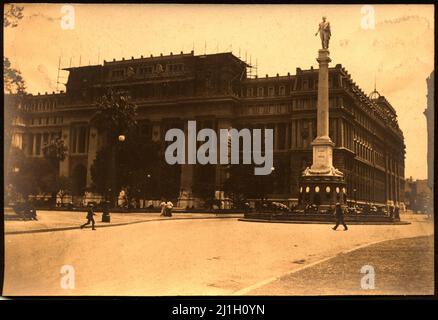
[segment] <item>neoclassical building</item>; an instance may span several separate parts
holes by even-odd
[[[69,74],[65,92],[28,95],[21,107],[23,115],[14,128],[13,143],[23,149],[28,157],[42,157],[42,145],[57,137],[61,137],[69,148],[68,157],[61,163],[59,175],[74,177],[75,183],[74,193],[79,194],[92,185],[90,169],[98,151],[104,143],[96,129],[90,125],[90,120],[96,109],[95,100],[111,89],[128,91],[138,108],[138,121],[145,138],[164,144],[164,135],[169,128],[184,128],[189,120],[197,120],[197,130],[204,128],[274,128],[274,182],[268,198],[291,202],[297,201],[299,178],[303,169],[311,164],[312,152],[311,143],[316,135],[316,110],[318,70],[313,68],[306,70],[297,68],[295,74],[260,77],[249,77],[247,73],[248,65],[231,53],[200,55],[181,53],[175,54],[106,61],[101,65],[66,68]],[[334,166],[344,172],[348,198],[355,201],[373,203],[403,202],[405,145],[403,134],[398,125],[396,112],[387,99],[376,91],[369,95],[363,92],[341,64],[329,68],[330,122],[330,136],[335,144],[334,157]],[[184,196],[194,200],[195,206],[200,204],[196,186],[201,186],[207,182],[213,184],[215,191],[222,191],[224,183],[229,174],[226,166],[180,165],[180,191]]]

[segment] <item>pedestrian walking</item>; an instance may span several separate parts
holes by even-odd
[[[339,225],[342,224],[344,228],[344,231],[348,230],[348,228],[344,220],[344,213],[343,209],[340,204],[341,203],[336,203],[335,210],[336,224],[333,228],[333,230],[336,230]]]
[[[96,230],[95,227],[95,223],[94,216],[96,215],[93,210],[92,205],[90,205],[88,210],[86,218],[87,218],[87,222],[79,227],[82,229],[91,223],[92,227],[92,230]]]

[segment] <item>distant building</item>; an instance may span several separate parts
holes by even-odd
[[[53,138],[60,137],[65,140],[69,150],[68,157],[60,164],[60,175],[73,176],[76,194],[82,194],[85,187],[92,185],[90,168],[103,142],[96,128],[90,126],[90,119],[96,110],[96,99],[104,94],[108,88],[128,91],[138,107],[138,121],[145,138],[163,143],[166,130],[173,127],[185,128],[188,120],[197,120],[198,128],[274,128],[274,155],[275,181],[268,198],[289,202],[296,202],[298,197],[298,181],[303,169],[311,164],[312,154],[311,143],[316,136],[316,111],[318,76],[318,69],[303,70],[297,67],[295,75],[251,77],[247,74],[248,65],[231,53],[197,55],[186,53],[107,61],[100,65],[67,68],[69,75],[65,92],[29,95],[23,104],[22,125],[16,128],[13,140],[30,157],[42,157],[41,147]],[[334,151],[334,166],[344,172],[347,185],[346,193],[350,200],[380,204],[404,202],[405,147],[403,134],[398,125],[396,111],[386,99],[375,91],[369,96],[360,89],[343,66],[339,64],[329,69],[330,119],[330,136],[336,145]],[[199,165],[180,165],[180,193],[199,199],[195,186],[213,185],[213,195],[221,192],[228,175],[224,166],[206,167]],[[196,206],[203,201],[196,201]]]
[[[426,80],[427,86],[427,106],[424,112],[427,122],[427,156],[428,178],[428,184],[431,189],[433,189],[434,179],[434,87],[434,71],[432,71],[430,75]]]
[[[406,180],[405,189],[405,203],[407,208],[415,212],[422,212],[424,213],[429,212],[433,212],[433,196],[432,189],[428,185],[428,180],[413,180],[411,176],[410,178]]]

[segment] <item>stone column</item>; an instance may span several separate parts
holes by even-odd
[[[70,159],[71,149],[70,144],[69,127],[63,127],[62,130],[61,134],[61,138],[64,142],[64,144],[67,148],[68,151],[67,156],[64,160],[60,162],[59,171],[59,175],[62,176],[69,177],[70,173],[69,171],[70,163]]]
[[[218,152],[217,157],[217,163],[218,163],[215,167],[215,199],[221,200],[223,204],[223,209],[229,209],[231,206],[230,199],[225,197],[224,190],[224,184],[229,177],[229,172],[226,164],[220,164],[220,158],[219,158],[221,150],[220,145],[220,129],[226,129],[228,130],[232,128],[231,121],[227,119],[222,119],[217,121],[216,129],[217,128],[216,132],[218,139],[218,144],[217,148]],[[230,152],[230,150],[227,151]]]
[[[88,145],[87,164],[87,181],[86,183],[88,187],[90,187],[92,183],[91,174],[91,167],[97,155],[98,145],[98,130],[94,127],[90,126],[89,131]]]
[[[36,154],[36,133],[34,133],[33,136],[32,152],[32,155],[35,156]]]
[[[199,202],[194,200],[192,188],[194,181],[194,174],[195,164],[188,164],[188,122],[186,121],[184,125],[184,129],[186,141],[185,146],[186,159],[186,163],[181,165],[180,191],[178,199],[177,207],[184,209],[188,207],[197,206]]]
[[[279,148],[279,125],[280,124],[276,123],[274,125],[274,151],[277,151]]]
[[[329,51],[325,49],[320,49],[317,60],[319,64],[318,87],[317,110],[317,136],[312,143],[313,149],[313,161],[310,170],[310,174],[328,174],[336,172],[333,166],[333,150],[334,144],[329,136],[329,89],[328,80],[329,74],[328,69],[328,65],[331,60],[329,56]]]
[[[290,143],[291,145],[290,140],[290,132],[291,124],[287,122],[285,124],[286,139],[285,137],[285,149],[288,150],[291,148]]]
[[[329,135],[329,96],[328,65],[331,61],[329,55],[329,51],[323,49],[318,52],[319,54],[317,60],[319,64],[318,83],[317,115],[317,137],[324,138],[330,140]]]

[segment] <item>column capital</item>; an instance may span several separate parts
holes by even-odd
[[[316,59],[320,65],[321,64],[327,63],[327,64],[332,61],[329,56],[330,54],[330,52],[326,49],[322,49],[318,50],[318,58]]]

